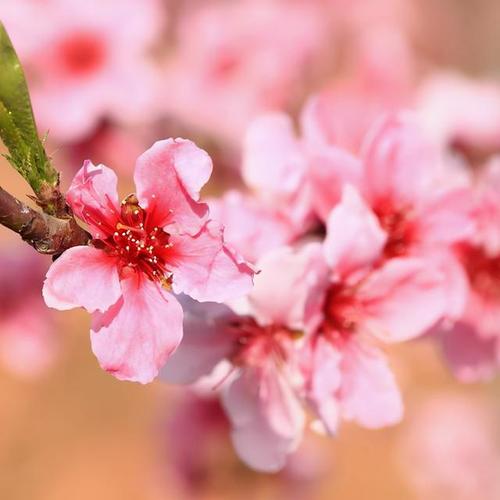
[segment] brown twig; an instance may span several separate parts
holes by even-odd
[[[34,210],[20,201],[0,187],[0,223],[19,234],[24,240],[42,254],[59,255],[65,250],[74,246],[87,244],[91,236],[71,218],[60,219]]]

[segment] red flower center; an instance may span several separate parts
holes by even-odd
[[[462,259],[472,288],[486,299],[495,300],[500,300],[500,255],[492,256],[488,255],[482,247],[474,246],[467,246],[462,249]]]
[[[93,245],[104,250],[109,254],[118,258],[120,265],[122,276],[126,276],[128,273],[140,271],[153,281],[158,281],[164,284],[168,284],[170,278],[166,263],[168,253],[173,245],[169,241],[170,235],[161,228],[150,223],[147,211],[140,207],[136,195],[129,195],[122,203],[118,219],[108,238],[93,240]]]
[[[358,311],[358,304],[355,295],[355,290],[351,287],[336,283],[331,286],[327,293],[323,308],[323,312],[324,318],[320,330],[322,334],[328,337],[328,339],[334,342],[341,342],[352,334],[355,330],[359,314]]]
[[[287,349],[291,342],[301,336],[302,332],[291,330],[285,327],[275,325],[261,326],[251,317],[246,316],[235,321],[231,324],[235,337],[235,341],[234,350],[230,360],[236,365],[259,366],[262,362],[262,360],[272,356],[279,362],[284,362],[287,358]]]
[[[381,226],[386,232],[388,236],[386,244],[384,248],[384,255],[388,258],[397,257],[406,254],[414,240],[414,226],[411,219],[411,215],[409,209],[401,209],[397,210],[393,206],[391,202],[378,202],[374,210],[378,218]]]
[[[76,77],[86,76],[101,67],[105,59],[105,46],[102,39],[93,34],[87,33],[75,33],[61,42],[58,48],[61,64],[65,72]]]

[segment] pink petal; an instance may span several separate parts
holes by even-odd
[[[470,237],[474,234],[475,226],[473,215],[472,194],[469,189],[453,189],[440,193],[427,202],[425,206],[419,215],[418,222],[418,236],[423,244],[452,244],[463,240]]]
[[[184,319],[183,326],[184,334],[182,342],[163,368],[160,373],[160,379],[179,384],[189,384],[193,383],[203,376],[210,374],[218,363],[229,356],[232,352],[234,340],[231,329],[231,321],[238,317],[228,307],[222,304],[210,303],[199,303],[186,296],[180,296],[179,300],[184,310]]]
[[[375,271],[364,281],[359,290],[358,297],[362,305],[362,311],[361,328],[385,341],[401,341],[410,339],[422,334],[444,316],[447,307],[446,286],[443,275],[424,260],[409,258],[395,258],[388,261],[379,269]]]
[[[78,246],[66,250],[51,266],[47,273],[42,292],[47,306],[62,310],[66,310],[81,306],[91,313],[98,311],[104,312],[111,306],[117,302],[121,295],[120,281],[115,259],[111,258],[104,251],[88,246]]]
[[[303,157],[301,153],[298,141],[294,133],[291,118],[282,113],[275,113],[266,115],[253,121],[248,129],[245,142],[242,172],[246,184],[260,193],[267,193],[284,195],[293,192],[298,189],[304,173],[305,166]]]
[[[492,378],[495,373],[497,364],[496,357],[497,344],[496,339],[485,339],[480,337],[472,325],[461,322],[459,322],[450,329],[442,332],[440,336],[441,344],[444,355],[450,366],[455,376],[462,382],[472,382],[488,380]]]
[[[393,375],[383,354],[376,348],[351,341],[346,346],[341,366],[342,372],[342,385],[339,396],[343,417],[349,420],[354,420],[361,425],[368,428],[377,428],[398,423],[403,417],[403,406],[400,394]]]
[[[222,393],[222,401],[232,426],[232,440],[237,453],[244,462],[251,467],[259,471],[272,472],[278,471],[285,465],[287,456],[297,448],[301,437],[305,421],[305,417],[299,403],[278,371],[271,368],[264,371],[253,369],[244,370]]]
[[[296,237],[296,232],[289,221],[274,208],[268,206],[261,201],[254,197],[245,195],[234,189],[225,193],[222,198],[213,199],[209,201],[211,217],[224,227],[225,241],[246,259],[253,263],[264,254],[273,249],[291,242]]]
[[[321,254],[321,246],[317,243],[311,243],[296,252],[287,246],[271,251],[257,263],[257,267],[261,272],[254,277],[254,287],[250,293],[248,299],[251,305],[252,313],[262,325],[271,324],[283,325],[297,329],[303,329],[307,320],[307,316],[309,301],[323,282],[328,273]]]
[[[121,380],[137,381],[144,384],[152,381],[157,375],[159,370],[178,346],[182,338],[182,327],[183,313],[180,305],[173,295],[167,292],[157,284],[141,276],[135,276],[121,281],[123,293],[122,299],[105,313],[95,313],[92,319],[91,337],[92,349],[102,368]]]
[[[342,191],[343,186],[347,183],[358,187],[361,183],[361,178],[362,170],[360,161],[348,152],[332,146],[327,148],[312,150],[308,157],[310,166],[309,175],[313,191],[312,202],[319,217],[323,220],[327,220],[329,213],[341,199]]]
[[[252,286],[253,270],[226,247],[223,241],[223,232],[220,226],[213,221],[209,221],[201,229],[198,234],[191,236],[186,234],[172,235],[170,241],[172,245],[171,251],[167,258],[167,265],[173,273],[173,286],[176,293],[182,292],[199,301],[207,301],[220,302],[243,295],[249,291]]]
[[[205,221],[208,209],[204,203],[198,203],[200,190],[210,177],[212,169],[212,163],[208,154],[190,141],[182,139],[168,139],[157,142],[137,159],[134,178],[137,189],[137,195],[142,206],[154,212],[154,223],[162,227],[172,224],[177,225],[179,230],[194,234],[199,230]]]
[[[362,154],[365,166],[365,186],[371,203],[383,200],[405,205],[414,203],[424,196],[435,172],[436,161],[433,150],[424,139],[423,134],[415,124],[403,115],[398,116],[390,116],[375,125],[364,144]]]
[[[339,403],[337,395],[341,385],[342,376],[340,369],[341,354],[331,343],[319,337],[315,344],[312,358],[311,375],[307,394],[308,400],[315,412],[321,420],[327,432],[333,435],[337,431],[339,420]]]
[[[385,231],[381,228],[377,218],[371,210],[364,202],[357,191],[350,186],[345,186],[341,203],[332,210],[327,222],[327,234],[324,244],[324,250],[325,258],[334,271],[344,277],[356,270],[365,268],[373,264],[380,256],[387,238]]]
[[[119,211],[119,203],[117,189],[117,177],[113,170],[103,165],[94,166],[88,159],[76,174],[66,195],[67,200],[76,216],[87,223],[94,238],[102,238],[111,233],[115,230],[115,225]]]

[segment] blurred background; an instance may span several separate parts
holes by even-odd
[[[337,106],[331,108],[356,125],[385,110],[446,101],[435,82],[451,77],[468,89],[485,84],[492,90],[487,112],[500,130],[500,90],[496,82],[500,68],[500,3],[493,0],[91,0],[0,0],[0,20],[5,24],[25,68],[40,132],[48,131],[47,147],[66,187],[85,158],[113,167],[121,174],[122,195],[132,190],[131,174],[136,157],[156,140],[176,135],[194,140],[211,154],[216,169],[204,195],[219,195],[228,185],[238,185],[244,132],[251,119],[268,110],[285,110],[297,119],[308,96],[327,89]],[[231,450],[225,418],[216,402],[158,382],[145,386],[118,381],[100,369],[89,347],[89,316],[82,311],[58,313],[45,309],[39,291],[50,260],[23,246],[16,235],[0,227],[0,498],[8,500],[127,499],[154,500],[188,498],[213,499],[443,499],[500,499],[500,387],[498,381],[461,385],[449,372],[435,345],[425,339],[388,350],[405,401],[406,417],[401,425],[375,432],[344,424],[336,440],[310,434],[282,473],[263,475],[246,468]],[[0,165],[2,187],[27,202],[28,186],[2,158]],[[500,134],[473,150],[462,140],[452,144],[473,162],[480,155],[500,152]]]

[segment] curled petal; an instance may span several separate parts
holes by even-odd
[[[157,376],[158,372],[182,340],[182,323],[183,317],[182,308],[174,296],[144,277],[134,276],[121,281],[123,297],[105,313],[95,313],[92,319],[91,337],[92,349],[103,369],[111,373],[118,379],[146,383],[150,382]]]
[[[134,176],[139,201],[143,208],[148,208],[154,219],[150,222],[162,227],[175,224],[180,230],[194,234],[198,231],[205,221],[208,211],[207,205],[199,202],[199,191],[208,180],[212,171],[212,162],[207,153],[190,141],[182,139],[169,139],[157,142],[137,159]]]
[[[243,295],[249,291],[252,286],[253,270],[237,256],[224,244],[222,228],[213,221],[208,221],[197,234],[193,236],[186,234],[172,235],[170,240],[172,246],[167,258],[167,265],[173,273],[173,286],[176,293],[184,293],[199,301],[207,301],[220,302]]]
[[[113,170],[103,165],[95,166],[87,159],[75,176],[67,193],[66,198],[76,216],[87,223],[94,238],[102,238],[111,233],[115,230],[115,225],[119,211],[119,204],[117,188],[117,177]]]
[[[47,273],[42,292],[47,305],[60,310],[64,310],[81,307],[92,313],[96,311],[104,312],[119,300],[121,293],[119,276],[115,260],[101,250],[87,246],[78,246],[66,250],[52,265]]]

